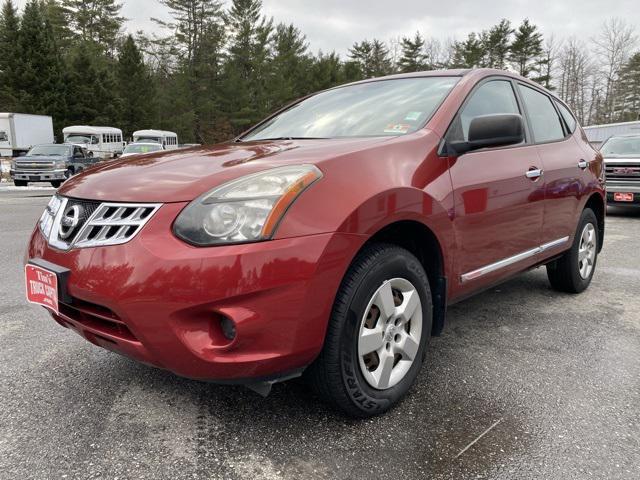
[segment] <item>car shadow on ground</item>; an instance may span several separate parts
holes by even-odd
[[[265,399],[242,386],[225,386],[179,378],[167,372],[145,366],[121,357],[109,356],[110,367],[125,389],[142,390],[171,398],[179,398],[180,409],[186,407],[197,416],[194,435],[199,458],[240,458],[265,458],[295,477],[321,478],[323,469],[342,468],[346,478],[345,466],[355,473],[369,464],[371,454],[375,455],[377,465],[393,465],[400,458],[410,458],[425,473],[446,475],[452,472],[483,474],[519,451],[524,451],[533,440],[531,431],[501,400],[501,386],[493,386],[498,395],[486,394],[486,382],[496,381],[486,372],[503,353],[500,349],[531,317],[516,314],[524,297],[536,297],[537,301],[559,295],[551,291],[544,276],[539,273],[529,273],[450,308],[446,330],[442,336],[432,340],[424,368],[412,392],[398,407],[382,416],[363,421],[348,419],[323,403],[298,380],[275,385],[270,395]],[[458,457],[459,453],[484,431],[499,420],[491,434]],[[485,365],[477,361],[483,348],[490,361]],[[353,452],[353,445],[369,445],[364,450]],[[387,478],[383,471],[377,478]],[[388,478],[395,476],[391,468]]]

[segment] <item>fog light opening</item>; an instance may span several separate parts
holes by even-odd
[[[236,327],[234,322],[227,317],[223,316],[220,319],[220,324],[223,335],[229,340],[234,340],[236,336]]]

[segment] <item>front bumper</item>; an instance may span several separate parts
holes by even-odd
[[[606,186],[607,196],[607,204],[611,206],[640,206],[640,184],[636,183],[630,185],[626,184],[622,184],[619,182],[608,182]],[[615,201],[614,196],[615,193],[633,193],[634,197],[633,202],[627,202]]]
[[[66,170],[62,169],[60,170],[39,171],[17,170],[10,170],[10,177],[15,180],[21,180],[35,182],[40,182],[60,180],[66,180]]]
[[[95,344],[186,377],[222,381],[248,381],[252,379],[271,378],[302,368],[312,362],[321,349],[328,320],[336,291],[350,261],[365,240],[361,235],[330,233],[250,244],[204,248],[190,246],[175,238],[171,232],[172,221],[186,204],[164,204],[136,237],[126,244],[103,247],[77,249],[65,252],[50,247],[37,227],[32,235],[26,259],[41,258],[70,270],[66,290],[71,300],[60,305],[60,315],[53,316],[61,325],[71,328]],[[222,315],[232,319],[236,328],[236,337],[230,342],[222,333],[219,320]]]

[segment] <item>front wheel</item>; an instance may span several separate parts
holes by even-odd
[[[27,181],[21,180],[14,180],[14,186],[19,187],[26,187],[28,183]]]
[[[562,257],[547,265],[547,273],[551,286],[556,290],[569,293],[580,293],[588,287],[594,275],[597,261],[599,240],[598,225],[596,215],[592,210],[587,208],[582,212],[572,247]]]
[[[384,244],[375,244],[367,247],[356,257],[344,278],[336,298],[323,349],[320,355],[306,372],[313,388],[327,401],[351,416],[364,418],[379,414],[389,409],[403,397],[414,383],[423,363],[432,325],[432,303],[428,279],[423,267],[416,257],[406,250],[396,246]]]

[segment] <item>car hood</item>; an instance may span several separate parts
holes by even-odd
[[[167,151],[102,163],[70,179],[59,190],[60,194],[71,197],[104,201],[135,202],[158,202],[162,203],[190,201],[207,191],[230,180],[259,171],[290,164],[319,164],[324,160],[358,151],[389,140],[394,137],[327,140],[271,141],[230,143],[180,150]]]

